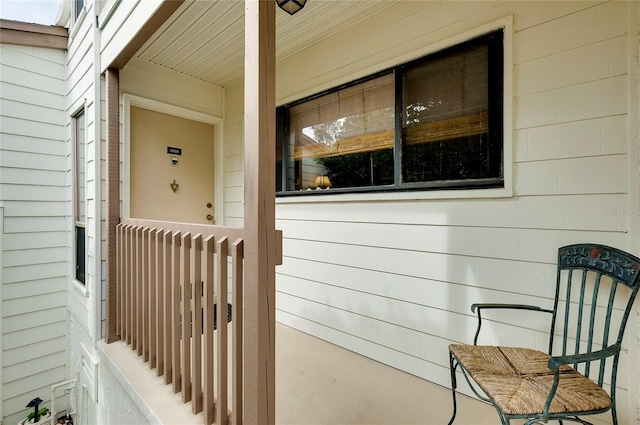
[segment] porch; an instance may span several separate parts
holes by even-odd
[[[101,361],[149,423],[178,424],[245,423],[242,413],[243,398],[243,330],[246,307],[244,280],[244,229],[122,218],[116,232],[118,291],[115,319],[120,341],[100,345]],[[449,389],[429,382],[284,325],[276,324],[276,422],[286,424],[385,424],[446,423],[451,413],[451,395]],[[488,424],[495,420],[493,409],[484,403],[465,397],[460,409],[461,423]],[[111,423],[129,422],[136,423],[134,418],[108,418]],[[276,242],[276,263],[280,263],[282,247]],[[229,304],[233,311],[216,307]],[[219,325],[232,317],[226,326]],[[119,409],[106,408],[110,413]]]
[[[276,424],[436,424],[447,423],[451,412],[451,399],[450,390],[375,361],[281,324],[276,324]],[[192,415],[190,404],[183,404],[180,395],[171,392],[171,386],[167,385],[123,341],[109,344],[100,343],[100,352],[111,371],[130,392],[137,394],[137,406],[149,423],[202,425],[202,414]],[[489,405],[468,397],[459,396],[459,411],[457,421],[462,424],[493,424],[496,420],[495,412]]]

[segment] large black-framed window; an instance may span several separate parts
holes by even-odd
[[[503,158],[503,31],[499,30],[415,60],[304,99],[279,107],[277,111],[277,177],[276,188],[278,195],[315,194],[396,190],[423,190],[485,188],[504,187]]]

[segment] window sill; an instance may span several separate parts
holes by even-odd
[[[321,203],[385,201],[437,200],[454,199],[510,198],[514,196],[511,188],[492,188],[490,189],[473,189],[426,191],[409,191],[403,192],[397,191],[393,191],[374,193],[342,193],[330,194],[325,192],[332,189],[325,189],[323,194],[318,196],[284,196],[276,198],[276,204]]]
[[[82,10],[75,19],[72,25],[71,29],[69,33],[69,37],[70,39],[74,39],[85,18],[87,14],[87,10],[84,6]]]
[[[85,297],[88,298],[90,294],[85,284],[83,284],[79,281],[75,279],[72,279],[70,285],[72,288],[80,293]]]

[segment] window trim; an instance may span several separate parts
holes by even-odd
[[[70,40],[75,38],[87,14],[87,0],[84,1],[82,9],[77,13],[76,8],[76,0],[65,0],[71,2],[70,25],[69,36]]]
[[[344,202],[390,200],[453,199],[504,198],[513,197],[512,175],[512,150],[513,128],[512,122],[513,86],[513,14],[500,19],[450,37],[423,48],[399,56],[394,59],[382,63],[385,69],[365,75],[357,75],[351,79],[341,77],[340,81],[348,81],[338,86],[325,89],[302,99],[297,96],[288,102],[281,102],[280,106],[291,106],[358,83],[389,72],[395,68],[454,46],[463,44],[474,39],[498,30],[503,30],[502,49],[503,53],[502,74],[503,93],[502,100],[502,187],[491,187],[469,188],[475,184],[471,181],[464,189],[458,186],[454,189],[445,185],[430,188],[421,183],[415,188],[408,188],[407,182],[402,186],[384,186],[349,188],[334,190],[276,192],[276,204],[331,202]],[[287,157],[285,142],[282,153],[283,159]],[[393,173],[401,173],[400,167],[396,166]],[[362,70],[363,74],[371,70]],[[394,157],[394,162],[399,160]]]
[[[103,0],[105,1],[102,8],[99,13],[98,18],[98,29],[102,30],[106,25],[109,21],[120,4],[122,0]]]
[[[283,121],[286,124],[296,106],[311,104],[316,100],[339,93],[344,90],[358,87],[382,77],[391,75],[393,82],[395,112],[394,114],[393,173],[394,177],[393,184],[384,184],[335,188],[330,191],[288,190],[285,187],[292,177],[286,175],[285,170],[291,170],[291,144],[283,138],[282,151],[282,160],[287,160],[287,167],[282,167],[281,186],[284,190],[277,192],[278,196],[321,196],[327,192],[337,192],[341,193],[362,192],[424,190],[440,190],[444,188],[453,188],[459,190],[471,190],[477,187],[503,187],[502,166],[502,75],[490,71],[502,66],[503,30],[499,29],[462,42],[414,60],[319,93],[282,106],[278,108],[284,114]],[[404,124],[404,96],[406,92],[405,78],[409,70],[415,69],[443,58],[459,55],[467,49],[487,45],[487,74],[490,76],[487,81],[489,126],[488,131],[488,144],[486,149],[490,150],[489,163],[493,163],[493,172],[500,173],[497,176],[451,180],[444,178],[431,181],[402,181],[405,170],[402,160],[405,147],[403,136],[406,130]],[[291,134],[290,127],[285,124],[283,134]],[[500,163],[497,169],[495,163],[500,157]],[[307,159],[314,160],[318,158],[310,157]],[[494,111],[501,111],[496,115]]]

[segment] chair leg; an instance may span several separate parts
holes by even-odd
[[[450,351],[450,362],[451,384],[452,388],[453,408],[453,412],[450,420],[448,425],[452,425],[455,419],[457,413],[456,390],[457,386],[456,375],[455,371],[458,365]]]

